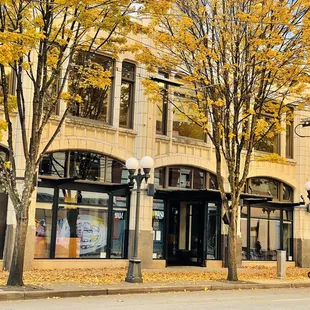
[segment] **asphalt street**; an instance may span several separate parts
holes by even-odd
[[[310,309],[310,288],[306,289],[279,289],[224,291],[191,292],[171,293],[165,293],[133,295],[124,295],[93,297],[87,297],[56,299],[17,301],[0,302],[0,310],[17,310],[21,309],[26,310],[72,310],[83,309],[87,310],[106,309],[117,310],[115,309],[138,310],[142,309],[149,310],[176,309],[180,310],[221,309],[294,309]]]

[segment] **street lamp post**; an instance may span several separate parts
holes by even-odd
[[[139,167],[139,161],[135,158],[129,158],[126,162],[126,167],[129,172],[129,184],[132,189],[135,180],[137,187],[136,194],[137,192],[136,203],[135,230],[134,239],[134,248],[133,257],[129,261],[128,271],[125,280],[126,282],[135,283],[142,283],[143,281],[141,267],[141,261],[138,257],[138,251],[139,229],[140,205],[140,201],[141,185],[143,180],[147,181],[150,176],[150,171],[154,164],[153,158],[146,156],[141,159],[140,164],[143,169],[144,174],[141,173],[141,169]],[[136,175],[135,173],[138,168],[138,172]]]
[[[305,183],[305,188],[308,194],[307,196],[309,199],[310,201],[310,181],[309,181]]]

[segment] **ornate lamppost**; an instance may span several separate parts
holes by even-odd
[[[150,176],[151,167],[152,168],[154,164],[153,158],[146,156],[140,160],[140,165],[143,169],[144,174],[141,173],[141,169],[139,167],[139,161],[135,158],[129,158],[126,162],[126,167],[129,172],[128,179],[129,177],[129,184],[132,189],[134,185],[135,180],[137,188],[136,190],[137,194],[136,199],[136,210],[135,223],[134,246],[133,257],[129,261],[128,271],[125,280],[126,282],[135,283],[143,283],[141,267],[141,261],[138,257],[138,251],[139,229],[140,203],[141,185],[144,179],[146,183]],[[139,170],[135,175],[137,169]]]

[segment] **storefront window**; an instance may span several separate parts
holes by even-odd
[[[152,224],[153,228],[153,259],[163,259],[164,257],[164,200],[154,199],[153,204]]]
[[[112,241],[111,258],[121,258],[125,256],[126,236],[127,214],[126,197],[113,197],[113,226]]]
[[[220,216],[219,211],[217,206],[214,204],[208,204],[208,214],[207,221],[208,221],[206,226],[207,228],[207,259],[219,259],[220,257],[220,220],[219,222]]]
[[[280,249],[280,221],[276,220],[254,219],[252,217],[251,222],[250,231],[250,254],[251,259],[256,260],[276,260],[277,250]]]
[[[52,215],[52,210],[51,208],[47,209],[40,208],[36,208],[35,219],[36,230],[35,249],[34,257],[37,258],[49,258],[50,256],[51,235]]]
[[[127,197],[115,196],[108,195],[107,193],[91,192],[78,190],[58,189],[38,187],[36,217],[36,237],[35,258],[102,258],[125,258],[126,254],[128,224],[127,209]],[[55,190],[59,196],[57,208],[57,219],[53,224],[52,219],[54,192]],[[55,252],[50,252],[52,241],[55,246]],[[109,213],[109,207],[114,209]],[[107,236],[112,236],[109,240]]]
[[[276,260],[276,251],[281,249],[281,243],[283,245],[282,249],[286,251],[288,260],[293,260],[293,242],[292,219],[293,211],[280,209],[251,207],[250,212],[251,216],[246,212],[244,211],[245,207],[243,207],[241,213],[241,223],[242,245],[242,259],[259,260]],[[250,229],[248,232],[248,221],[250,221]]]
[[[247,223],[248,211],[248,207],[244,206],[242,207],[241,207],[240,226],[241,233],[242,239],[242,259],[244,260],[249,259],[247,253],[248,236],[247,233]]]

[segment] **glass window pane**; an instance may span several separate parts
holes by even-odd
[[[158,83],[160,92],[163,99],[157,102],[156,103],[156,133],[159,134],[165,135],[166,133],[167,110],[168,98],[168,86],[169,85],[164,82],[160,82]],[[168,78],[168,75],[160,72],[158,76],[162,78]]]
[[[123,62],[122,67],[122,78],[127,80],[134,81],[135,79],[135,65],[131,63],[125,62]]]
[[[183,168],[179,169],[181,170],[180,174],[179,187],[184,188],[192,188],[192,169],[190,168]]]
[[[154,184],[155,186],[159,186],[163,187],[164,185],[164,168],[156,168],[154,172]]]
[[[287,258],[287,260],[292,260],[293,252],[293,237],[292,222],[287,221],[283,221],[283,248],[286,252]]]
[[[119,117],[119,124],[121,127],[130,128],[132,127],[131,121],[131,117],[132,113],[131,112],[133,108],[133,89],[134,85],[132,82],[122,81],[121,88],[120,112]]]
[[[52,210],[51,205],[47,204],[46,203],[46,208],[36,208],[35,215],[36,234],[35,243],[35,249],[34,258],[49,258],[50,256],[51,235],[52,217]]]
[[[66,177],[66,173],[67,159],[68,153],[66,152],[54,152],[56,153],[52,153],[44,155],[40,163],[39,172],[40,175],[45,175],[52,176],[60,178]]]
[[[164,247],[164,200],[154,199],[153,202],[152,222],[153,232],[153,259],[163,259]]]
[[[270,219],[280,219],[280,210],[273,209],[271,208],[267,208],[251,207],[251,217],[256,217]]]
[[[207,259],[219,259],[220,257],[220,241],[219,243],[220,233],[219,218],[218,209],[216,205],[212,204],[208,204],[207,231]]]
[[[85,192],[66,190],[65,193],[65,199],[66,203],[59,204],[57,223],[57,233],[55,258],[106,258],[107,233],[108,205],[109,195],[102,193]]]
[[[173,167],[169,168],[169,186],[172,187],[179,187],[180,172],[180,168],[178,167]]]
[[[210,173],[209,174],[209,181],[208,188],[211,189],[218,189],[218,184],[216,175],[214,175]]]
[[[205,183],[204,185],[205,179],[205,173],[202,171],[197,169],[193,169],[194,173],[193,182],[193,189],[204,189],[205,187]]]
[[[252,178],[250,179],[251,183],[249,187],[251,192],[256,194],[267,195],[272,194],[273,198],[278,199],[279,197],[279,182],[275,180],[267,178]]]
[[[291,210],[283,210],[283,220],[288,221],[292,221],[293,219],[293,211]]]
[[[121,183],[123,176],[123,169],[124,165],[120,162],[114,159],[108,158],[107,161],[107,165],[106,170],[107,170],[105,183],[106,182],[113,183]]]
[[[263,219],[251,219],[250,240],[250,259],[255,260],[276,260],[276,250],[280,249],[280,221],[276,220],[270,220],[270,221]]]
[[[240,219],[240,224],[242,240],[242,259],[244,260],[249,259],[247,255],[247,244],[248,240],[247,235],[247,225],[248,221],[246,217],[245,219],[244,217]]]
[[[97,85],[83,85],[83,81],[87,79],[87,75],[94,75],[94,72],[108,71],[110,71],[112,75],[113,65],[112,59],[101,55],[93,54],[88,54],[80,52],[76,55],[74,60],[75,64],[72,68],[69,75],[70,83],[70,87],[69,91],[76,95],[77,94],[83,101],[76,101],[71,111],[72,115],[96,120],[100,120],[107,123],[110,110],[112,77],[111,78],[110,84],[106,83],[100,87]]]
[[[285,184],[282,184],[283,194],[282,199],[286,201],[293,201],[293,192],[292,188]]]
[[[112,241],[111,258],[125,258],[125,248],[126,244],[125,243],[127,226],[127,212],[126,197],[113,197],[113,224]]]

